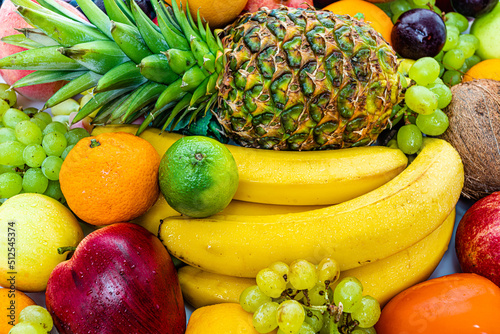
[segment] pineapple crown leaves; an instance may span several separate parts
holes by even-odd
[[[77,0],[78,5],[88,21],[63,7],[53,0],[41,0],[36,3],[29,0],[13,0],[19,14],[35,28],[21,30],[20,34],[6,37],[2,41],[29,49],[0,60],[0,69],[32,69],[36,71],[17,83],[16,87],[52,82],[64,79],[70,81],[47,101],[44,108],[49,108],[73,96],[93,88],[93,97],[79,112],[73,122],[77,122],[99,109],[93,122],[108,123],[129,123],[141,117],[145,118],[139,132],[152,125],[164,129],[184,131],[190,127],[200,132],[200,128],[191,125],[203,117],[206,131],[215,126],[206,120],[206,115],[216,104],[216,83],[224,67],[222,41],[203,21],[198,11],[196,23],[190,13],[188,2],[184,8],[173,0],[171,8],[157,0],[151,1],[158,19],[157,27],[134,1],[104,0],[107,15],[90,0]]]

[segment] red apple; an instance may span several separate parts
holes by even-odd
[[[248,1],[243,11],[254,12],[258,11],[262,7],[266,7],[269,9],[273,9],[277,8],[282,5],[294,8],[309,8],[309,5],[313,7],[313,0],[248,0]]]
[[[475,273],[483,276],[489,279],[500,287],[500,192],[496,192],[479,200],[468,209],[459,223],[456,234],[456,251],[461,268],[465,272]]]
[[[19,33],[15,28],[24,28],[31,27],[16,11],[13,3],[9,0],[5,0],[0,8],[0,38]],[[56,82],[18,88],[17,87],[16,91],[27,98],[32,100],[43,101],[47,100],[67,82],[64,81],[60,81]],[[15,82],[33,71],[25,70],[0,70],[0,75],[8,85],[13,85]],[[27,49],[5,43],[0,40],[0,58],[3,58],[12,54],[26,50]],[[84,15],[71,5],[61,0],[57,0],[62,6],[84,18]]]
[[[46,305],[60,334],[77,334],[90,333],[109,334],[113,333],[160,334],[181,334],[185,332],[186,316],[181,291],[174,265],[166,249],[158,238],[139,225],[128,223],[117,223],[92,232],[81,241],[70,260],[60,263],[50,275],[46,292]]]

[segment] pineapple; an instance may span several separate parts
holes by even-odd
[[[280,150],[308,150],[370,145],[390,123],[394,106],[402,99],[396,54],[383,38],[367,24],[350,17],[312,9],[295,9],[284,7],[272,10],[263,8],[257,12],[243,14],[232,24],[214,34],[198,15],[196,21],[173,1],[171,8],[155,0],[151,1],[157,14],[159,26],[154,25],[132,0],[128,6],[120,0],[104,0],[109,18],[90,0],[77,0],[79,6],[89,19],[88,23],[62,9],[52,0],[39,1],[40,5],[27,0],[13,0],[22,16],[36,27],[5,40],[31,49],[0,60],[0,69],[33,69],[37,71],[16,83],[14,87],[66,79],[71,81],[46,102],[47,108],[92,87],[94,96],[80,111],[75,122],[98,110],[95,123],[128,123],[144,117],[139,133],[149,125],[169,130],[193,126],[208,113],[213,114],[225,135],[243,146]]]

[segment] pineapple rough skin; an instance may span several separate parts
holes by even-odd
[[[374,142],[379,134],[389,123],[393,106],[401,100],[401,86],[397,70],[398,64],[396,53],[379,34],[367,24],[350,17],[336,15],[331,12],[287,8],[283,6],[279,9],[271,10],[264,8],[255,13],[247,13],[220,33],[224,49],[225,67],[218,84],[219,93],[217,117],[229,137],[243,146],[281,150],[303,150],[339,148],[368,145]]]

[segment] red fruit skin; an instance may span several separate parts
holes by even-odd
[[[294,8],[309,8],[309,5],[313,7],[313,0],[248,0],[243,12],[247,11],[248,12],[254,12],[258,11],[262,7],[266,7],[269,9],[275,9],[282,5]]]
[[[97,333],[101,334],[122,333],[134,333],[181,334],[185,332],[186,316],[182,295],[175,268],[167,251],[159,239],[141,226],[129,223],[116,223],[92,232],[82,240],[70,260],[61,263],[54,269],[49,278],[46,293],[46,305],[54,320],[55,325],[61,334]]]
[[[495,192],[479,200],[468,209],[459,223],[457,229],[455,241],[456,252],[461,268],[464,272],[475,273],[488,278],[500,287],[500,192]]]
[[[31,27],[16,11],[13,3],[9,0],[5,0],[0,8],[0,38],[20,33],[13,28],[22,28]],[[46,101],[66,83],[66,81],[58,81],[58,82],[42,84],[38,85],[16,88],[17,92],[29,99],[39,101]],[[27,70],[0,70],[0,75],[7,84],[11,85],[23,77],[35,71]],[[27,49],[5,43],[0,40],[0,58],[3,58],[12,54],[26,50]],[[85,18],[75,7],[63,1],[55,0],[60,4],[71,11],[79,15],[80,17]]]

